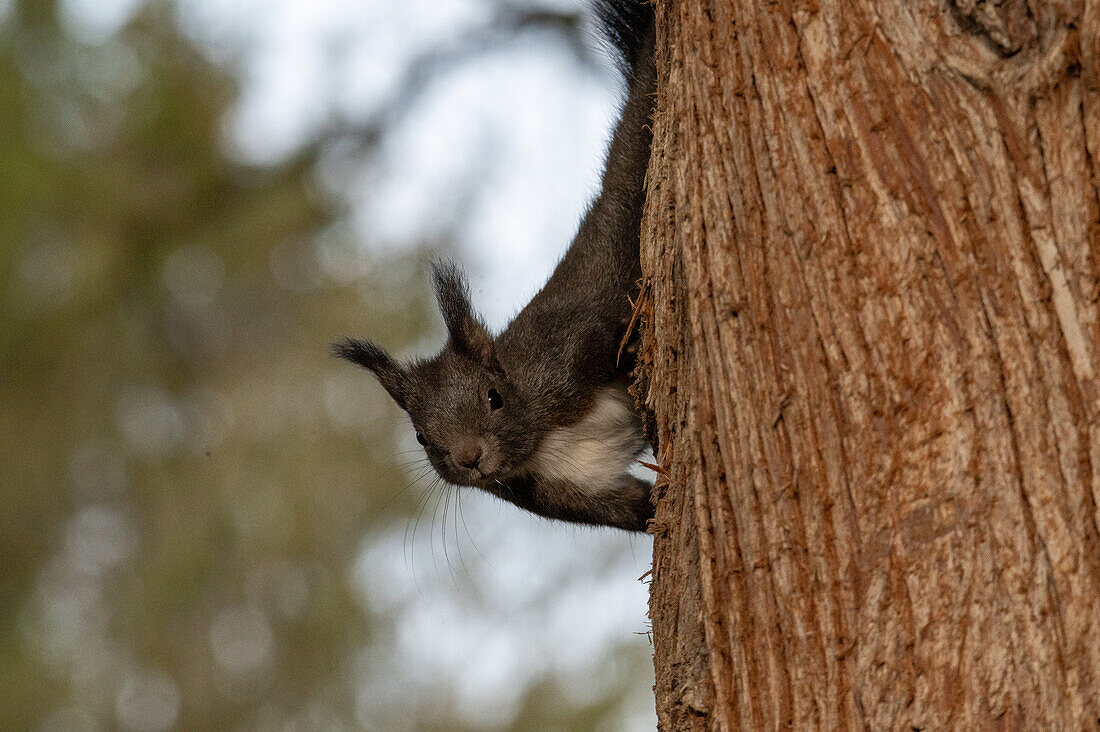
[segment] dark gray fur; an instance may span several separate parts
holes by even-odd
[[[599,0],[596,11],[628,77],[629,95],[611,143],[599,194],[584,217],[574,241],[542,290],[530,301],[499,336],[493,338],[471,307],[467,285],[458,267],[442,262],[433,266],[436,295],[450,338],[438,356],[405,365],[399,364],[383,349],[370,341],[346,339],[333,346],[335,354],[372,371],[397,404],[407,411],[439,476],[454,484],[479,487],[539,515],[568,521],[642,531],[653,514],[649,484],[624,472],[611,488],[596,491],[533,471],[531,464],[545,437],[557,428],[580,424],[607,389],[626,390],[633,364],[632,347],[618,354],[631,317],[640,278],[639,237],[651,138],[649,125],[654,102],[653,32],[651,7],[632,0]],[[503,406],[491,409],[490,390],[494,390]],[[635,459],[643,444],[639,437],[629,456]]]

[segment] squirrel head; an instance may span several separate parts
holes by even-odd
[[[485,488],[517,472],[536,449],[541,432],[531,422],[529,410],[498,359],[495,340],[471,307],[468,287],[462,273],[452,262],[433,263],[433,279],[437,299],[450,339],[437,357],[402,365],[374,342],[349,338],[333,344],[333,353],[371,371],[397,404],[409,414],[421,444],[437,473],[450,483]]]

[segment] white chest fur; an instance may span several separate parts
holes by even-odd
[[[587,415],[574,425],[554,429],[547,434],[528,463],[529,471],[550,479],[567,481],[590,495],[616,488],[645,444],[640,423],[632,408],[631,397],[621,388],[609,387],[598,395]]]

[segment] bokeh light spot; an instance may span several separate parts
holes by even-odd
[[[157,671],[151,671],[140,674],[131,674],[121,685],[116,698],[116,713],[120,726],[135,732],[157,732],[171,728],[175,723],[179,712],[180,696],[175,682],[165,674]]]
[[[214,658],[222,670],[233,676],[244,676],[254,674],[261,671],[270,664],[273,658],[274,638],[271,627],[264,613],[258,607],[246,606],[227,608],[218,613],[211,626],[210,643]]]

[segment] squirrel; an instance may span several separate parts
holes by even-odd
[[[654,513],[650,485],[628,471],[646,445],[641,424],[627,390],[633,368],[633,347],[624,349],[640,280],[639,240],[656,84],[653,11],[650,5],[634,0],[596,0],[597,17],[627,79],[629,94],[611,140],[599,193],[585,215],[573,241],[546,284],[497,337],[492,336],[472,307],[465,277],[452,262],[433,264],[434,287],[449,339],[437,356],[403,365],[372,341],[347,338],[333,344],[333,354],[372,371],[383,387],[412,420],[419,441],[438,475],[453,485],[477,487],[538,515],[578,523],[644,532]]]

